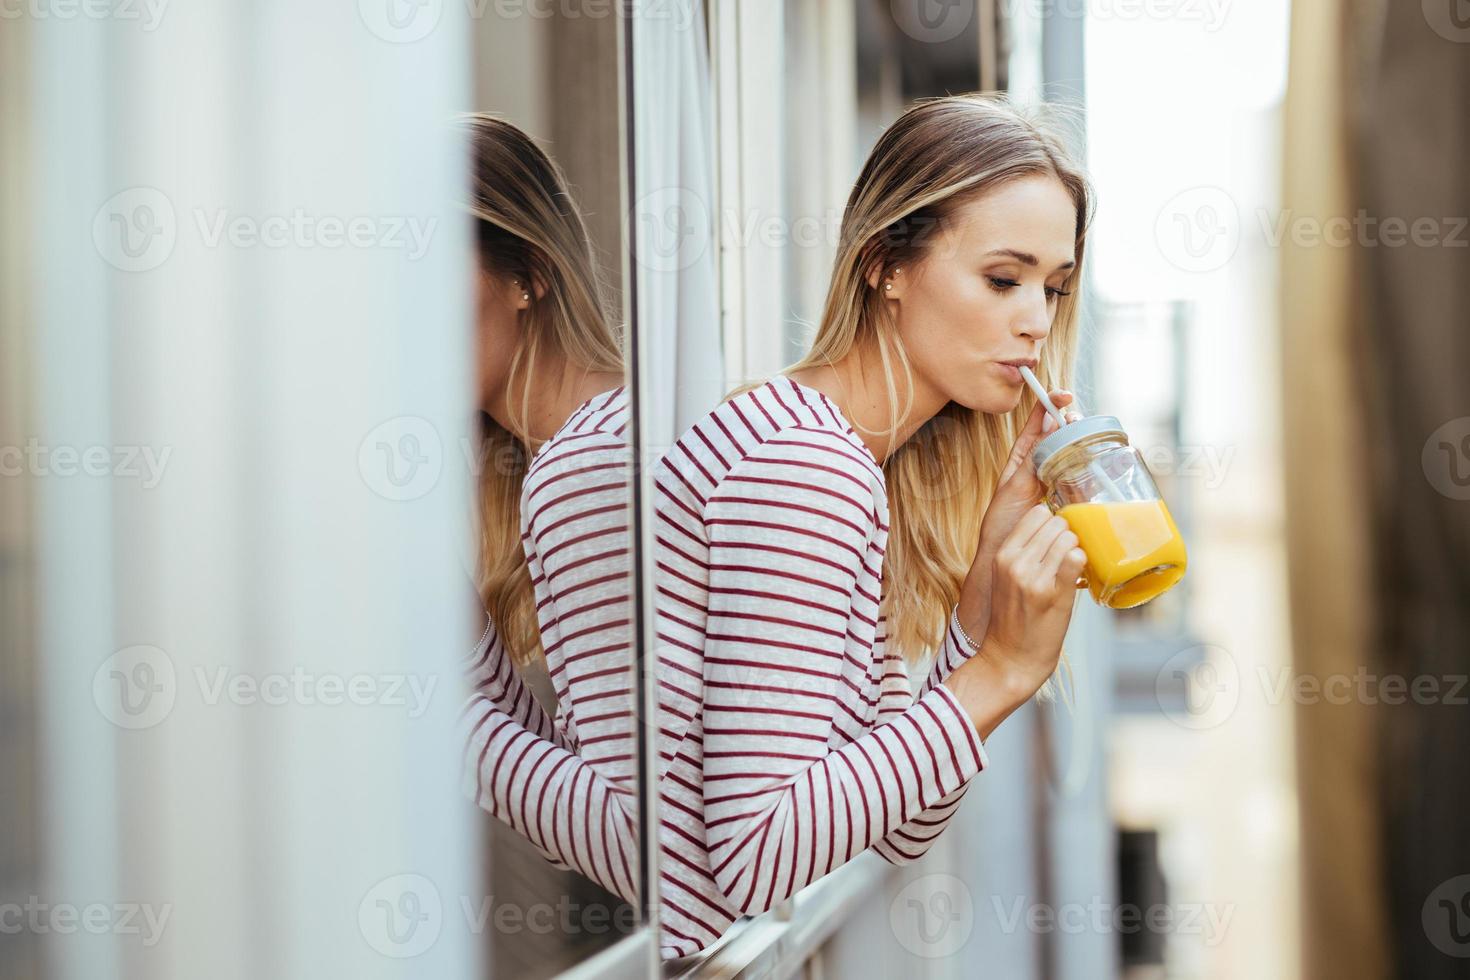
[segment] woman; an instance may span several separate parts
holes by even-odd
[[[659,669],[662,685],[660,892],[667,957],[708,946],[738,915],[763,911],[870,847],[895,864],[923,855],[951,817],[970,779],[987,765],[983,740],[1055,672],[1085,557],[1064,522],[1044,508],[1028,452],[1052,422],[1028,395],[1015,365],[1029,363],[1047,386],[1064,384],[1076,345],[1076,302],[1090,202],[1087,182],[1055,136],[999,100],[955,96],[912,107],[881,136],[849,197],[832,280],[812,352],[785,374],[733,396],[682,436],[658,464]],[[916,699],[908,685],[906,663],[933,651],[937,655]],[[1067,406],[1072,396],[1057,386],[1052,399]]]
[[[621,351],[602,303],[588,235],[560,171],[522,131],[489,115],[467,118],[474,159],[473,202],[477,248],[477,383],[480,418],[479,592],[487,612],[482,639],[466,664],[473,692],[462,718],[467,741],[465,790],[480,806],[515,828],[557,867],[575,869],[631,901],[635,894],[633,713],[629,693],[628,447],[624,438],[627,411]],[[557,697],[555,719],[542,709],[514,668],[543,662]]]

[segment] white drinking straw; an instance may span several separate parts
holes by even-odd
[[[1069,423],[1061,411],[1056,407],[1045,390],[1029,367],[1022,365],[1018,368],[1024,380],[1056,422],[1059,429]]]
[[[1032,371],[1026,366],[1022,365],[1018,368],[1024,380],[1057,423],[1059,429],[1069,423],[1062,412],[1055,405]],[[1122,502],[1126,499],[1122,492],[1097,462],[1093,461],[1089,465],[1090,470],[1116,501]]]

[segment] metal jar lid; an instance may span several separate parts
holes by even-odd
[[[1126,433],[1122,428],[1118,418],[1104,415],[1098,415],[1083,418],[1068,424],[1040,440],[1032,451],[1032,459],[1038,475],[1046,462],[1066,447],[1089,438],[1106,435],[1115,437],[1124,444],[1128,442]]]

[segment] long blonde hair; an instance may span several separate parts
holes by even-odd
[[[868,283],[875,271],[879,282],[895,267],[916,265],[958,209],[1006,181],[1035,174],[1056,177],[1076,204],[1075,266],[1063,288],[1074,286],[1082,277],[1085,235],[1092,216],[1092,194],[1086,175],[1070,158],[1056,118],[1066,116],[1056,105],[1024,110],[1003,96],[965,95],[920,102],[906,111],[879,138],[848,198],[829,292],[812,348],[790,371],[835,362],[863,343],[876,345],[887,382],[894,429],[911,408],[899,402],[894,368],[910,377],[910,365],[882,292]],[[981,522],[1019,430],[1037,400],[1027,390],[1015,411],[1000,417],[949,403],[883,462],[890,510],[890,530],[884,570],[888,642],[910,661],[938,648],[975,552]],[[1046,388],[1069,387],[1078,343],[1078,290],[1061,298],[1035,374]]]
[[[513,659],[522,665],[543,655],[533,592],[521,538],[520,496],[529,460],[527,448],[532,441],[526,422],[535,362],[544,353],[564,355],[571,365],[595,371],[622,372],[623,356],[606,302],[591,241],[562,172],[523,131],[491,114],[473,113],[460,118],[468,133],[473,159],[472,198],[466,207],[475,220],[477,252],[481,269],[542,287],[521,316],[519,341],[510,356],[508,391],[520,384],[518,411],[506,429],[482,411],[479,418],[477,456],[479,462],[478,515],[480,542],[477,583],[482,599]]]

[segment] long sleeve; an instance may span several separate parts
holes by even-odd
[[[709,535],[709,614],[705,647],[704,804],[712,875],[723,895],[743,913],[766,909],[937,807],[944,807],[984,765],[982,750],[972,724],[947,688],[935,687],[904,710],[835,749],[831,748],[835,726],[846,723],[857,694],[842,667],[866,653],[849,630],[854,616],[875,624],[879,598],[858,587],[882,562],[872,539],[877,520],[870,473],[850,457],[851,447],[831,432],[797,429],[787,438],[774,438],[733,468],[710,499],[705,520]]]
[[[903,865],[922,857],[933,845],[955,814],[971,783],[967,782],[954,792],[887,835],[873,849],[890,864]],[[975,653],[955,630],[952,619],[947,621],[944,637],[918,695],[923,697],[942,684],[943,680]],[[982,770],[990,765],[982,743],[979,748]]]
[[[529,732],[567,747],[556,734],[554,723],[517,674],[493,620],[487,614],[485,631],[463,666],[468,688],[482,696],[498,710],[514,720]]]
[[[950,616],[947,620],[944,635],[939,648],[935,653],[932,663],[920,691],[920,696],[926,694],[944,680],[975,653],[955,629],[953,618],[953,608]]]
[[[574,869],[628,900],[635,900],[635,826],[623,799],[626,794],[571,752],[529,731],[481,695],[473,695],[461,719],[466,741],[465,792],[483,809],[506,822],[559,867]]]
[[[480,807],[507,822],[557,866],[573,868],[629,901],[636,900],[636,804],[629,774],[636,762],[631,686],[626,494],[628,476],[626,444],[611,433],[567,431],[534,462],[525,479],[522,500],[522,542],[537,603],[539,633],[562,716],[555,725],[516,677],[496,640],[483,645],[476,671],[484,683],[470,700],[462,720],[466,744],[464,788]]]

